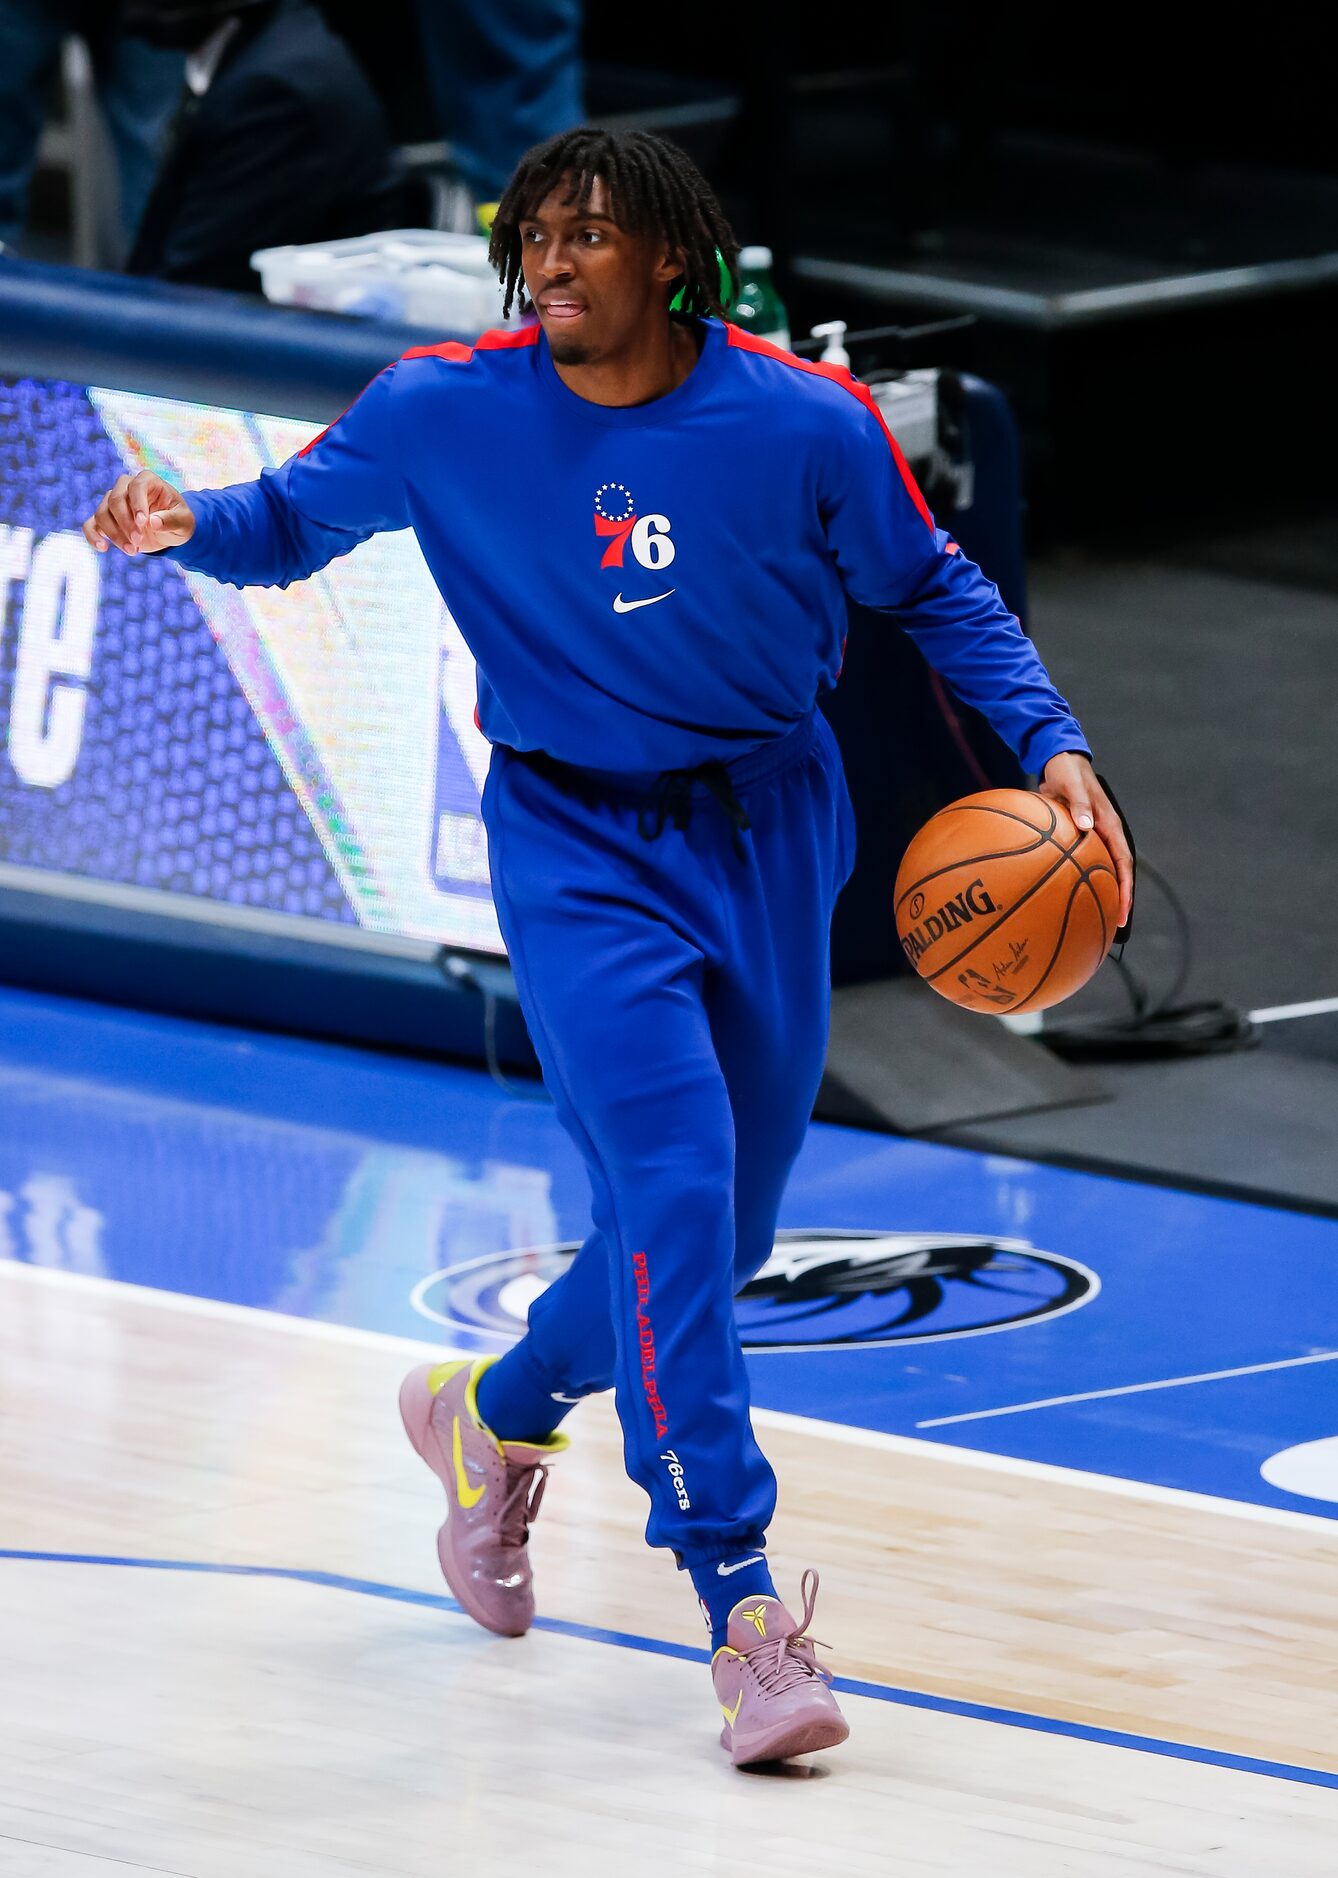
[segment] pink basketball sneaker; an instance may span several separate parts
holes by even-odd
[[[817,1572],[809,1569],[802,1578],[803,1618],[798,1625],[775,1596],[741,1600],[730,1613],[726,1643],[715,1652],[711,1665],[715,1689],[726,1722],[720,1740],[738,1766],[776,1760],[838,1745],[847,1739],[849,1728],[828,1685],[832,1676],[817,1663],[813,1641],[807,1637],[819,1581]]]
[[[550,1459],[570,1444],[561,1433],[540,1444],[499,1440],[477,1415],[476,1392],[479,1378],[496,1357],[419,1366],[404,1379],[399,1398],[401,1416],[412,1445],[445,1486],[449,1514],[438,1535],[438,1556],[447,1584],[462,1607],[481,1625],[502,1635],[521,1636],[534,1620],[534,1604],[528,1546],[529,1525],[539,1510]]]

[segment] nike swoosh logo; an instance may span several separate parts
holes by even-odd
[[[741,1706],[743,1691],[741,1687],[732,1710],[720,1703],[722,1713],[732,1728],[735,1723]]]
[[[763,1562],[760,1556],[755,1556],[731,1565],[718,1564],[717,1573],[721,1576],[728,1576],[745,1568],[750,1565],[759,1564]]]
[[[654,604],[663,599],[672,595],[676,590],[671,589],[659,595],[647,598],[625,601],[620,592],[613,600],[613,609],[616,613],[623,614]]]
[[[455,1472],[457,1494],[461,1505],[466,1510],[473,1509],[484,1496],[487,1490],[486,1484],[471,1488],[466,1477],[464,1467],[459,1416],[453,1420],[452,1450]]]

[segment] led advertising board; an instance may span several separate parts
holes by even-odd
[[[319,424],[100,387],[31,379],[0,379],[0,867],[40,871],[44,885],[96,888],[207,917],[296,917],[337,938],[336,929],[501,953],[478,803],[490,753],[474,722],[475,666],[410,532],[379,536],[288,591],[231,589],[158,556],[96,555],[79,526],[119,473],[148,467],[186,489],[248,480],[304,446]]]

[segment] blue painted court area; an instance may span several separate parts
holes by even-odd
[[[1338,1513],[1338,1221],[815,1124],[788,1193],[776,1255],[738,1305],[757,1403],[766,1408],[1300,1511]],[[536,1087],[509,1095],[477,1072],[1,990],[0,1004],[0,1257],[411,1337],[493,1349],[518,1330],[532,1297],[560,1271],[587,1220],[584,1172]],[[1274,1458],[1306,1444],[1319,1461],[1298,1467]],[[1261,1477],[1263,1464],[1304,1489],[1290,1492]]]

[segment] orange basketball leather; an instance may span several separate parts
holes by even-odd
[[[1109,852],[1095,831],[1079,832],[1064,808],[1035,792],[1001,788],[962,798],[937,814],[918,832],[902,860],[895,885],[895,918],[903,950],[919,975],[939,993],[968,1010],[997,1014],[1046,1009],[1071,995],[1091,978],[1110,949],[1118,917],[1118,884]]]

